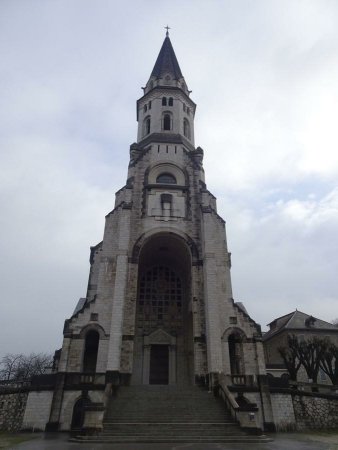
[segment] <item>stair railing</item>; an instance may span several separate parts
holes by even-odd
[[[252,403],[248,403],[247,405],[239,405],[233,395],[228,388],[226,382],[226,377],[224,374],[220,374],[217,388],[218,394],[223,400],[227,406],[231,414],[232,418],[238,422],[241,428],[256,434],[261,434],[261,428],[259,425],[259,418],[257,405]]]
[[[238,421],[238,412],[240,408],[234,397],[227,387],[224,383],[222,379],[219,380],[218,389],[218,395],[222,398],[231,414],[234,420]]]

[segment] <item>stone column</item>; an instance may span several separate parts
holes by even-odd
[[[204,292],[206,323],[208,366],[208,373],[219,373],[222,369],[221,341],[220,336],[220,321],[218,304],[217,277],[216,273],[217,269],[214,254],[210,253],[206,253],[204,257]]]
[[[113,297],[112,314],[108,355],[107,371],[120,371],[120,364],[122,341],[123,315],[125,295],[126,291],[128,268],[128,258],[127,254],[118,254],[116,262],[116,273],[114,291]]]
[[[169,345],[169,384],[176,384],[176,345]]]
[[[150,354],[151,346],[149,345],[144,345],[143,348],[143,369],[142,376],[143,384],[149,384],[150,364]]]
[[[58,431],[59,427],[59,423],[61,411],[63,400],[63,396],[66,372],[68,367],[68,359],[71,342],[71,339],[68,337],[64,337],[61,355],[59,363],[58,372],[56,376],[56,382],[54,390],[51,408],[49,420],[46,426],[46,431]]]

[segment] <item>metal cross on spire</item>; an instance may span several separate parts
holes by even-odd
[[[164,27],[167,31],[166,32],[166,37],[170,36],[169,35],[169,29],[172,29],[167,25],[168,26]]]

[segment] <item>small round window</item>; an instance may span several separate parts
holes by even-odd
[[[171,184],[177,184],[176,178],[173,175],[169,173],[161,173],[156,179],[156,183]]]

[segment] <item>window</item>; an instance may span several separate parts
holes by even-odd
[[[229,318],[229,323],[232,324],[237,324],[237,317],[232,316],[230,317]]]
[[[163,130],[171,130],[171,119],[170,114],[165,114],[163,118]]]
[[[85,347],[83,361],[83,372],[94,373],[96,368],[97,357],[99,342],[99,334],[96,330],[91,330],[86,334],[85,341]]]
[[[189,139],[191,138],[190,127],[189,121],[186,119],[184,119],[183,124],[183,132],[184,136],[188,138]]]
[[[144,112],[148,111],[147,110],[147,105],[144,105]]]
[[[190,113],[190,109],[191,108],[187,107],[187,112],[188,116]]]
[[[168,104],[169,106],[173,106],[173,98],[171,97],[170,96]]]
[[[186,110],[186,106],[184,102],[183,104],[183,110],[185,113]]]
[[[168,98],[164,97],[162,99],[162,106],[166,106],[167,104],[167,99]]]
[[[150,117],[147,117],[144,122],[144,136],[150,133],[151,125],[151,121]]]
[[[138,293],[138,327],[146,327],[149,331],[158,329],[159,325],[165,328],[175,331],[181,327],[182,321],[183,288],[181,280],[175,272],[170,268],[162,265],[152,267],[143,273],[140,278]]]
[[[148,103],[148,107],[150,111],[152,104],[152,103],[150,100]]]
[[[177,184],[176,178],[173,175],[169,173],[161,173],[156,179],[156,183],[171,184]]]

